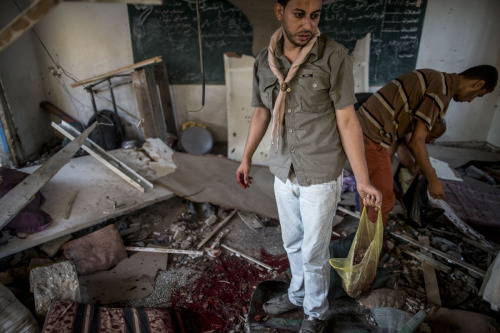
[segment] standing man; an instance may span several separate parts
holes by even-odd
[[[287,294],[269,301],[263,307],[267,313],[276,315],[302,307],[306,315],[300,332],[322,332],[325,327],[325,316],[329,306],[327,298],[330,278],[329,249],[333,219],[342,185],[337,183],[345,162],[345,153],[349,159],[357,182],[357,188],[366,206],[380,205],[382,200],[380,192],[370,183],[364,155],[361,129],[354,110],[355,99],[351,59],[346,48],[330,40],[319,32],[318,27],[323,0],[278,0],[274,8],[277,19],[281,22],[281,27],[272,35],[269,47],[260,52],[255,60],[252,104],[255,108],[251,122],[243,159],[236,172],[238,182],[244,189],[251,184],[250,172],[252,157],[272,118],[272,136],[270,170],[275,176],[274,187],[284,244],[290,264],[292,278]]]
[[[498,73],[495,67],[487,65],[480,65],[469,69],[459,74],[454,73],[450,74],[430,69],[416,70],[405,74],[387,84],[369,98],[359,109],[357,114],[363,130],[365,150],[371,182],[381,190],[384,198],[382,212],[384,224],[387,220],[389,213],[394,207],[395,197],[393,190],[393,180],[390,153],[390,146],[409,135],[408,146],[415,160],[416,164],[428,181],[428,191],[431,197],[438,199],[445,199],[444,189],[431,164],[425,143],[429,132],[433,129],[437,119],[443,119],[452,98],[458,102],[471,102],[474,98],[482,96],[493,91],[496,86],[498,78]],[[371,208],[367,209],[370,221],[376,221],[377,213]]]

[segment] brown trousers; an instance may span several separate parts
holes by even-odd
[[[383,196],[382,206],[381,207],[384,226],[386,224],[388,217],[394,206],[395,200],[395,195],[393,189],[393,179],[391,157],[388,149],[384,148],[380,145],[364,137],[365,154],[368,168],[369,176],[371,183],[380,190]],[[368,217],[371,222],[375,223],[379,213],[372,207],[367,207]],[[363,203],[361,197],[359,201],[361,212],[363,209]]]

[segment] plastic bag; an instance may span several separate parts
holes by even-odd
[[[364,207],[356,233],[350,249],[347,258],[331,258],[329,261],[330,265],[335,269],[342,279],[342,285],[345,291],[350,297],[355,298],[365,295],[371,292],[378,267],[378,262],[383,243],[383,226],[381,210],[379,207],[377,222],[373,223],[369,222],[366,211],[366,207]]]

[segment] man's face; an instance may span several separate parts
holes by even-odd
[[[475,81],[477,82],[472,82],[454,95],[453,98],[456,102],[471,102],[474,98],[479,97],[481,97],[490,92],[490,91],[487,90],[483,88],[484,84],[484,81]]]
[[[290,0],[284,9],[279,3],[275,7],[275,13],[278,19],[282,24],[287,39],[293,46],[300,47],[305,46],[311,39],[317,31],[317,27],[319,22],[322,5],[322,0]]]

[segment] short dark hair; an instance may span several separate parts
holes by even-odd
[[[277,2],[284,7],[286,7],[287,3],[290,1],[288,0],[278,0]]]
[[[480,65],[478,66],[472,67],[459,74],[461,76],[468,79],[473,80],[484,80],[485,84],[483,88],[490,92],[494,90],[497,84],[498,78],[498,73],[497,69],[493,66],[487,65]]]

